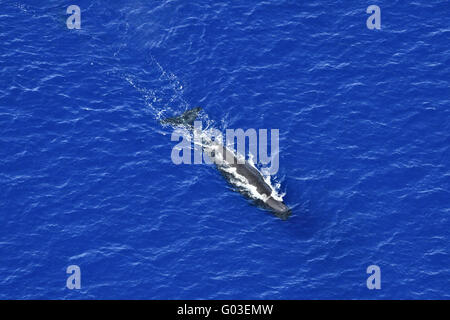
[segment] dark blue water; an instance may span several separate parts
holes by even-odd
[[[450,298],[450,33],[448,1],[229,1],[80,1],[74,3],[55,1],[1,1],[0,23],[0,299],[12,299],[149,299],[196,298],[301,299]],[[170,130],[159,125],[159,116],[170,116],[199,105],[218,128],[280,128],[280,170],[274,178],[294,214],[286,222],[256,207],[238,193],[232,191],[212,165],[174,165],[171,160]],[[381,6],[382,30],[368,30],[366,8],[373,3]],[[66,289],[66,269],[70,264],[81,266],[81,290]],[[66,8],[72,3],[81,7],[81,30],[68,30]],[[366,267],[375,264],[381,268],[381,290],[368,290]]]

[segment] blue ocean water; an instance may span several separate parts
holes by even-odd
[[[450,1],[230,1],[132,0],[124,2],[78,0],[74,2],[48,1],[1,1],[0,23],[0,299],[450,299],[450,98]],[[159,124],[158,116],[170,116],[199,105],[218,128],[280,128],[280,170],[274,178],[294,214],[286,222],[256,207],[230,187],[212,165],[174,165],[171,160],[170,132]],[[81,266],[81,290],[66,289],[66,269],[70,264]],[[373,3],[381,7],[381,30],[368,30],[366,8]],[[81,7],[81,29],[68,30],[66,8],[73,3]],[[381,290],[368,290],[366,267],[377,264],[381,271]]]

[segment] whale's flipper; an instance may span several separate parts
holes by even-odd
[[[201,110],[201,107],[196,107],[191,109],[190,109],[185,112],[181,115],[176,117],[168,118],[161,120],[161,124],[178,125],[179,127],[179,125],[187,127],[192,127],[196,119],[198,114]]]

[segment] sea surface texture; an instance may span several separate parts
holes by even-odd
[[[450,298],[450,1],[409,1],[189,1],[179,0],[85,1],[0,1],[0,299],[446,299]],[[293,212],[286,222],[256,206],[230,187],[213,165],[174,165],[170,155],[177,142],[171,140],[172,129],[161,125],[159,120],[200,105],[203,122],[224,132],[228,128],[280,129],[280,167],[272,182]],[[81,8],[81,29],[68,29],[66,8],[73,3]],[[78,265],[81,271],[81,289],[67,289],[67,266]],[[381,289],[367,289],[367,268],[374,264],[381,269]],[[368,5],[381,7],[381,30],[366,27]]]

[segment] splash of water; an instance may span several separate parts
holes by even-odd
[[[164,69],[158,61],[151,55],[151,65],[153,65],[158,73],[159,88],[150,89],[140,84],[139,80],[134,75],[130,74],[124,75],[124,79],[141,94],[144,99],[146,105],[150,110],[155,119],[159,121],[175,114],[180,114],[191,108],[190,104],[183,98],[184,87],[176,75]],[[184,134],[185,139],[209,153],[214,151],[215,146],[204,142],[210,141],[213,134],[213,130],[217,127],[216,123],[208,118],[207,114],[201,112],[199,119],[207,126],[197,133],[197,139],[194,139],[192,134],[187,129]],[[251,198],[266,201],[268,196],[258,193],[256,187],[251,185],[245,177],[238,174],[235,169],[222,164],[221,169],[228,173],[232,180],[231,182],[251,197]],[[280,183],[276,183],[271,176],[258,169],[254,161],[254,156],[250,154],[246,162],[263,174],[264,179],[271,189],[271,197],[277,200],[282,201],[285,194],[280,192]],[[227,149],[233,153],[239,160],[245,161],[245,156],[240,154],[227,146]],[[227,127],[223,119],[221,127]]]

